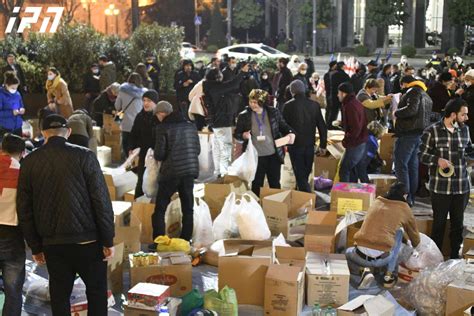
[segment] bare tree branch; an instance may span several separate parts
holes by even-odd
[[[74,0],[60,0],[60,5],[64,7],[65,8],[64,13],[64,22],[65,24],[69,24],[74,18],[75,11],[78,9],[81,4],[80,1]]]

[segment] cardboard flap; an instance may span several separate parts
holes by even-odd
[[[255,247],[252,245],[241,245],[239,248],[237,255],[242,256],[252,256]]]
[[[377,296],[369,299],[364,303],[364,307],[367,312],[369,316],[393,316],[395,308],[394,304],[384,297],[380,295]]]
[[[266,197],[272,195],[287,191],[289,190],[279,189],[274,189],[267,187],[262,187],[260,191],[260,199],[262,200]]]
[[[310,225],[333,226],[335,227],[335,226],[337,222],[337,212],[331,211],[311,211],[308,213],[308,217],[307,224]]]
[[[131,202],[113,201],[112,200],[112,205],[114,214],[115,216],[119,216],[131,210],[132,204]]]
[[[245,240],[233,239],[223,240],[224,251],[222,256],[236,256],[240,254],[247,256],[249,249],[251,250],[250,256],[259,257],[272,257],[273,249],[273,245],[272,241],[257,241]]]
[[[266,276],[266,278],[271,279],[276,279],[287,282],[296,282],[298,281],[300,277],[301,269],[300,267],[291,266],[286,264],[273,264],[269,266]]]
[[[304,248],[300,247],[290,247],[276,246],[275,249],[275,255],[277,259],[288,259],[305,260],[306,258],[306,252]]]
[[[363,304],[368,300],[375,297],[376,296],[370,295],[362,295],[360,296],[359,296],[354,299],[343,305],[338,308],[340,310],[349,311],[353,311],[365,305]]]

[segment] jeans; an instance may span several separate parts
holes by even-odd
[[[448,213],[449,215],[451,224],[450,235],[451,254],[450,255],[453,260],[459,258],[459,252],[461,244],[463,241],[463,228],[464,212],[469,200],[469,193],[456,195],[438,194],[431,192],[433,215],[432,233],[431,237],[437,245],[439,249],[443,249],[443,243]]]
[[[25,278],[25,253],[23,252],[16,257],[6,260],[0,260],[0,270],[2,271],[4,292],[5,292],[5,299],[2,316],[17,316],[21,315],[22,305],[22,289]]]
[[[88,304],[88,315],[93,316],[107,316],[107,264],[104,259],[102,246],[99,243],[96,242],[84,245],[76,244],[52,245],[43,247],[49,275],[49,286],[52,311],[54,316],[70,315],[70,299],[76,274],[78,274],[84,282],[86,286],[86,292]]]
[[[166,235],[165,214],[168,206],[171,200],[172,195],[178,191],[181,204],[181,208],[183,216],[182,219],[182,229],[180,238],[187,240],[191,240],[193,231],[193,215],[194,197],[193,193],[194,181],[194,176],[187,176],[187,177],[167,179],[168,180],[160,180],[159,183],[156,201],[155,210],[152,216],[153,236],[153,240],[159,236]]]
[[[213,153],[214,165],[216,166],[215,171],[215,175],[223,175],[227,174],[229,166],[231,162],[232,150],[233,146],[232,131],[232,127],[226,127],[222,128],[213,128],[214,136],[213,149]]]
[[[366,143],[363,143],[353,148],[347,148],[342,159],[339,173],[341,182],[358,182],[358,178],[364,183],[369,183],[367,172],[367,167],[364,162],[364,159],[366,155]]]
[[[360,275],[361,268],[378,268],[387,267],[387,272],[395,273],[398,263],[398,259],[402,243],[403,237],[403,229],[398,229],[395,236],[395,243],[392,248],[389,255],[384,258],[371,261],[366,260],[359,256],[356,251],[356,247],[352,247],[346,250],[346,257],[348,261],[348,265],[352,275]]]
[[[310,146],[300,147],[289,146],[288,149],[291,161],[297,184],[298,191],[311,192],[311,187],[308,181],[309,176],[311,172],[314,161],[314,146]]]
[[[418,173],[419,161],[418,154],[421,138],[419,135],[412,135],[408,136],[402,136],[398,138],[395,143],[394,154],[395,174],[398,180],[399,181],[404,183],[408,191],[408,203],[413,204],[415,200],[415,195],[418,188]]]
[[[258,163],[257,170],[254,179],[252,183],[252,191],[259,197],[261,187],[263,187],[265,177],[266,175],[270,188],[280,189],[281,163],[280,159],[277,153],[269,156],[258,157]]]
[[[130,148],[130,138],[131,132],[126,132],[122,131],[121,133],[122,139],[122,157],[124,160],[128,157],[129,151],[133,148]]]

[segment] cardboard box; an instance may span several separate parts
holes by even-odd
[[[104,133],[102,128],[98,126],[93,126],[93,134],[97,141],[97,143],[100,147],[101,146],[104,144]]]
[[[172,297],[173,296],[180,297],[192,290],[192,266],[190,257],[182,252],[177,252],[173,253],[161,253],[159,254],[162,259],[159,266],[152,266],[136,267],[133,265],[133,261],[130,257],[130,281],[132,286],[142,282],[166,285],[170,287]]]
[[[314,209],[316,202],[316,194],[290,190],[289,190],[272,195],[265,196],[262,201],[263,210],[270,230],[273,236],[277,236],[281,233],[287,238],[290,234],[290,229],[297,226],[304,225],[306,222],[308,212]]]
[[[463,316],[466,309],[474,305],[474,274],[465,272],[462,278],[451,283],[447,288],[446,316]]]
[[[286,264],[290,266],[295,266],[305,268],[306,264],[306,250],[301,247],[290,247],[276,246],[274,254],[275,258],[274,259],[274,263],[281,264]]]
[[[170,297],[170,290],[169,286],[149,283],[139,283],[129,290],[127,295],[128,301],[128,306],[133,308],[149,310],[156,311],[159,306],[164,303],[167,298]]]
[[[124,259],[123,261],[124,255],[123,257],[124,249],[124,243],[114,244],[115,252],[114,256],[111,260],[107,262],[107,272],[108,276],[107,280],[108,284],[108,288],[115,294],[123,293],[123,265]]]
[[[157,316],[157,312],[155,311],[151,311],[140,309],[131,308],[126,302],[123,305],[124,311],[124,315],[127,316]],[[169,314],[172,316],[179,315],[178,312],[178,308],[180,307],[182,300],[178,298],[171,297],[167,299],[167,301],[163,304],[168,307]]]
[[[103,128],[104,132],[111,133],[109,132],[116,131],[120,131],[120,124],[114,120],[114,118],[115,116],[111,114],[105,114],[104,112],[103,117]]]
[[[321,177],[329,179],[334,180],[335,177],[337,172],[337,168],[339,164],[340,160],[335,158],[331,155],[327,155],[329,156],[315,156],[314,159],[314,176],[317,177]]]
[[[112,201],[112,206],[114,214],[114,219],[115,227],[126,226],[130,221],[130,217],[132,205],[132,203],[126,202],[116,201]]]
[[[465,255],[470,249],[474,247],[474,233],[469,233],[464,237],[463,244],[463,255]]]
[[[158,312],[154,311],[140,309],[137,309],[129,307],[125,304],[124,305],[124,316],[156,316]]]
[[[155,204],[147,203],[140,203],[136,202],[132,204],[132,211],[131,224],[136,226],[139,222],[141,225],[141,229],[140,242],[144,244],[149,244],[153,243],[153,229],[151,219],[153,212],[154,214]]]
[[[392,167],[394,159],[393,158],[394,147],[396,139],[393,133],[385,133],[381,138],[379,151],[381,159],[385,161],[386,164],[382,167],[382,173],[386,174],[390,174],[392,171]]]
[[[370,181],[376,186],[376,196],[383,196],[389,191],[391,186],[397,181],[397,179],[394,175],[382,174],[369,174],[368,176]]]
[[[124,201],[129,202],[135,202],[135,190],[132,190],[124,194]]]
[[[87,299],[86,299],[79,297],[75,297],[71,296],[70,302],[71,312],[71,316],[88,316],[88,304]],[[107,291],[108,300],[107,301],[107,305],[110,309],[110,307],[115,305],[115,300],[113,296],[111,291]]]
[[[114,244],[124,243],[124,247],[123,256],[126,261],[129,254],[139,252],[141,249],[140,236],[141,238],[141,222],[132,214],[130,214],[130,218],[127,225],[121,226],[116,226],[115,231]]]
[[[337,315],[346,316],[360,315],[375,316],[391,316],[395,315],[395,305],[387,299],[381,295],[376,296],[370,295],[361,295],[347,303],[337,309]]]
[[[272,264],[268,269],[265,280],[265,292],[264,309],[265,315],[288,316],[299,315],[303,309],[304,293],[304,274],[304,268],[296,266],[292,266],[285,264],[278,265]]]
[[[208,205],[211,212],[211,216],[213,220],[219,215],[225,202],[226,197],[232,192],[239,194],[247,193],[248,189],[244,181],[235,176],[225,176],[221,178],[214,182],[205,184],[204,191],[204,200]]]
[[[331,193],[331,211],[337,211],[337,215],[345,215],[347,211],[367,211],[374,200],[376,191],[375,185],[371,184],[355,183],[343,183],[342,182],[334,184]]]
[[[323,254],[308,252],[306,259],[307,298],[307,305],[312,306],[317,303],[323,306],[330,305],[334,307],[338,307],[348,302],[349,294],[349,284],[350,274],[345,256],[342,254]]]
[[[102,167],[106,167],[111,165],[112,161],[112,151],[110,147],[104,146],[101,146],[97,147],[97,157],[99,161],[100,166]]]
[[[335,235],[337,223],[337,213],[334,211],[311,211],[308,215],[308,222],[307,222],[304,240],[304,244],[306,251],[325,253],[335,253],[335,241],[336,237]]]
[[[218,277],[219,291],[226,285],[235,290],[239,304],[264,306],[265,279],[269,265],[272,263],[272,241],[267,241],[224,240],[224,254],[219,257]]]
[[[117,169],[109,168],[103,168],[105,180],[111,196],[115,195],[115,198],[111,199],[114,200],[123,201],[125,193],[135,189],[138,179],[137,175],[131,171],[123,172]]]

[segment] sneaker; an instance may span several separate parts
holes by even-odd
[[[151,252],[157,252],[157,248],[158,244],[156,243],[152,243],[148,245],[148,251]]]
[[[370,288],[373,283],[375,278],[370,269],[366,268],[365,268],[361,276],[361,280],[359,284],[358,289],[362,290]]]
[[[389,272],[387,272],[384,277],[383,284],[384,288],[385,288],[389,289],[394,287],[397,282],[397,278],[398,279],[396,276]]]

